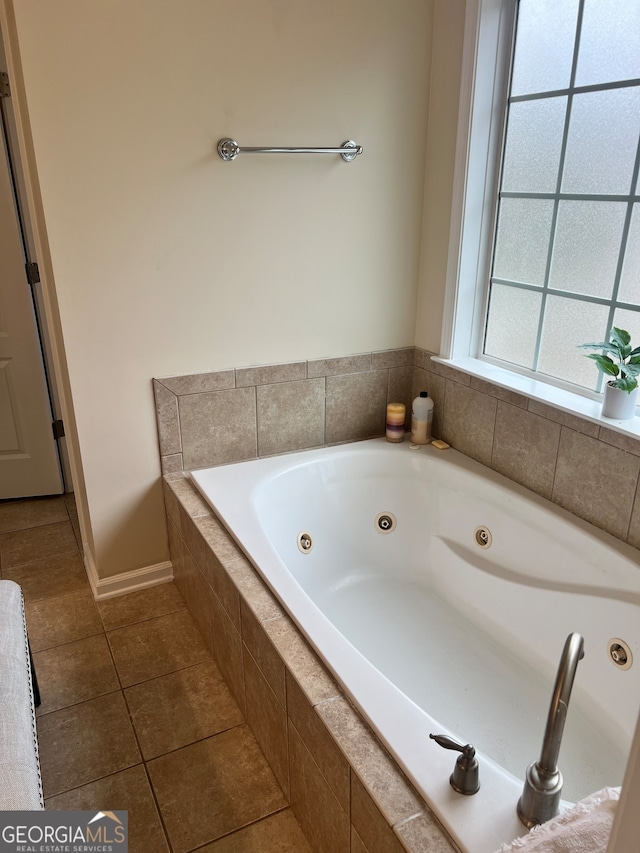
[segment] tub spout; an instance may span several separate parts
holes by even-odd
[[[523,792],[517,807],[518,816],[521,822],[529,828],[547,821],[558,813],[563,779],[557,763],[569,701],[578,663],[584,656],[584,639],[579,633],[572,633],[567,637],[560,661],[548,715],[540,759],[534,762],[527,768]]]

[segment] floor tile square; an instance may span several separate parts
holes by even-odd
[[[69,520],[67,505],[63,496],[0,502],[0,534]]]
[[[91,592],[87,589],[68,593],[58,596],[26,603],[25,607],[27,627],[32,653],[103,632],[102,624]]]
[[[35,713],[39,716],[118,690],[120,686],[105,636],[101,634],[32,654],[38,680],[41,697],[41,704]]]
[[[177,853],[185,853],[284,808],[286,800],[260,749],[247,726],[240,726],[151,761],[147,766],[150,778],[173,850]]]
[[[128,836],[130,853],[168,853],[169,849],[146,773],[142,764],[133,767],[72,790],[47,799],[45,805],[47,810],[128,810]]]
[[[0,563],[2,570],[12,567],[62,554],[78,552],[78,547],[71,523],[68,520],[0,535]]]
[[[122,693],[117,692],[38,717],[37,728],[43,785],[45,798],[88,783],[140,763],[141,758]]]
[[[125,689],[125,696],[144,758],[148,760],[244,723],[243,716],[213,661],[208,661]]]
[[[123,687],[127,687],[210,659],[210,655],[200,634],[188,612],[183,609],[174,613],[144,621],[108,632],[107,634],[118,673]]]
[[[312,849],[309,845],[291,809],[288,808],[208,845],[199,849],[197,853],[312,853]]]
[[[25,602],[30,602],[62,595],[69,592],[89,589],[89,583],[80,554],[76,552],[52,557],[4,569],[2,573],[2,578],[13,580],[21,586]]]
[[[184,608],[185,604],[175,584],[170,582],[109,599],[98,603],[98,607],[104,626],[107,631],[173,612]]]

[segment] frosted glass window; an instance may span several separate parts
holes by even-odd
[[[634,0],[586,0],[583,18],[576,81],[576,85],[581,86],[629,79],[640,78],[640,5]]]
[[[562,188],[562,192],[581,193],[628,194],[631,190],[631,184],[640,128],[640,86],[615,90],[577,94],[573,100]]]
[[[631,336],[631,341],[634,348],[640,345],[640,312],[638,312],[622,309],[617,309],[614,315],[614,319],[613,326],[626,330]]]
[[[509,99],[508,100],[483,354],[518,366],[522,372],[595,390],[602,389],[601,376],[578,344],[605,339],[612,324],[627,329],[640,347],[640,177],[635,177],[640,139],[640,0],[519,0]]]
[[[622,302],[640,305],[640,205],[635,204],[633,210],[627,242],[618,298]]]
[[[563,135],[567,101],[567,97],[554,97],[514,103],[510,109],[504,157],[502,187],[504,191],[531,192],[552,192],[556,190],[561,147]]]
[[[595,390],[598,382],[598,372],[593,361],[585,357],[585,350],[578,349],[579,345],[588,342],[604,340],[606,337],[609,308],[605,306],[562,297],[550,296],[547,299],[540,350],[538,370],[551,376]]]
[[[544,282],[553,210],[553,202],[548,200],[534,199],[504,198],[501,203],[498,224],[493,273],[494,277],[541,286]]]
[[[497,284],[493,284],[490,297],[491,309],[486,333],[485,352],[490,355],[520,366],[531,368],[533,364],[541,302],[541,296],[539,292]]]
[[[608,299],[612,296],[623,230],[626,208],[626,203],[590,201],[560,201],[559,206],[549,283],[552,288]]]
[[[521,0],[519,5],[517,42],[514,59],[511,94],[519,95],[567,88],[569,84],[577,19],[578,0]]]

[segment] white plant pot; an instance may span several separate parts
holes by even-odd
[[[640,386],[630,392],[625,391],[609,384],[605,384],[602,414],[605,417],[618,420],[624,420],[634,418]]]

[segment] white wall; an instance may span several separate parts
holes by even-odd
[[[167,559],[151,377],[404,346],[414,342],[423,199],[432,8],[430,0],[349,0],[244,0],[236,5],[216,0],[70,0],[13,0],[17,37],[73,401],[97,572],[103,578]],[[224,164],[214,151],[218,139],[229,134],[245,145],[337,145],[351,137],[364,146],[365,154],[349,165],[337,157],[249,156]]]
[[[433,352],[440,352],[440,347],[449,243],[449,235],[457,135],[459,90],[461,77],[465,15],[465,0],[435,0],[434,8],[432,61],[430,77],[429,114],[423,224],[423,236],[418,306],[416,314],[416,345]]]

